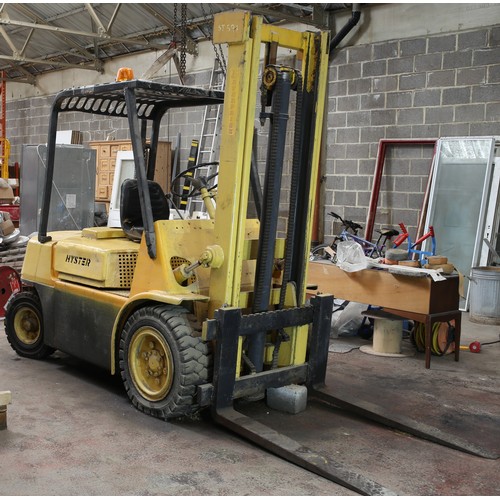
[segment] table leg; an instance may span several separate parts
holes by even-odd
[[[459,312],[455,318],[455,361],[459,361],[460,348],[461,338],[461,312]]]
[[[426,369],[430,369],[431,355],[431,340],[432,328],[433,324],[431,316],[427,315],[425,319],[425,365]]]

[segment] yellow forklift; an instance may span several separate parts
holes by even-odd
[[[38,236],[29,241],[22,273],[23,287],[7,304],[5,326],[9,342],[18,355],[40,359],[48,356],[56,349],[121,375],[129,400],[142,412],[164,419],[193,415],[202,408],[210,408],[214,420],[278,455],[357,492],[367,494],[391,494],[387,489],[234,410],[234,400],[260,398],[267,389],[302,383],[312,395],[332,405],[354,407],[320,391],[325,381],[333,297],[324,295],[306,301],[306,279],[327,80],[329,34],[325,32],[301,32],[264,24],[262,18],[245,12],[219,13],[214,20],[214,42],[229,44],[226,93],[134,79],[61,91],[55,98],[50,117],[45,184]],[[136,176],[121,185],[121,228],[91,227],[76,231],[48,232],[57,125],[60,113],[79,112],[128,119]],[[191,182],[189,196],[202,195],[210,220],[171,220],[164,188],[153,180],[161,119],[169,109],[211,105],[224,103],[217,189],[210,189],[203,177],[192,176],[197,166],[179,174]],[[268,123],[269,132],[265,179],[261,190],[252,160],[252,153],[262,44],[266,48],[260,82],[261,106],[260,119]],[[285,147],[291,100],[295,101],[291,171],[284,238],[277,238],[285,155]],[[398,427],[411,433],[418,424],[405,421]],[[248,218],[249,200],[254,200],[257,218]],[[378,408],[380,421],[398,426]],[[285,50],[289,65],[280,64],[280,50]],[[363,415],[378,413],[365,406],[360,409]],[[425,431],[416,434],[433,440]]]

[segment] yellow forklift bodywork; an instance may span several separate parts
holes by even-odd
[[[315,62],[306,66],[312,72],[319,58],[314,41],[318,33],[300,32],[263,24],[261,17],[253,17],[247,12],[217,14],[214,21],[214,35],[215,43],[229,43],[227,87],[225,93],[222,127],[216,214],[215,220],[161,220],[154,223],[157,251],[156,259],[149,258],[144,236],[140,244],[127,240],[121,229],[91,228],[78,232],[55,232],[50,234],[52,241],[42,244],[35,239],[29,242],[23,272],[23,279],[120,307],[111,336],[111,366],[114,373],[116,339],[129,315],[139,306],[149,301],[171,304],[197,303],[194,311],[202,322],[213,317],[215,311],[221,307],[251,308],[259,233],[259,221],[247,219],[252,147],[256,109],[257,86],[262,43],[273,42],[297,52],[297,60],[304,64],[310,59]],[[305,362],[307,345],[308,327],[304,326],[286,329],[290,340],[284,341],[279,354],[279,365],[297,365]],[[219,245],[223,251],[223,263],[217,268],[197,267],[194,277],[181,285],[174,276],[174,270],[184,264],[189,265],[198,260],[205,249],[211,245]],[[326,83],[326,77],[319,77],[315,130],[321,130]],[[284,307],[294,307],[305,303],[305,287],[292,293],[289,283]],[[317,178],[321,136],[315,134],[311,179]],[[315,183],[311,183],[305,240],[310,241]],[[272,285],[270,305],[279,303],[280,283],[279,276]],[[277,241],[274,258],[281,259],[284,255],[284,241]],[[320,48],[324,55],[327,51],[327,33],[322,33]],[[327,57],[321,57],[320,75],[326,75]],[[273,350],[266,348],[267,359]]]

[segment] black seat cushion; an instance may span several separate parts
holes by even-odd
[[[122,228],[127,236],[134,241],[140,241],[144,229],[144,225],[141,212],[137,179],[126,179],[121,186],[120,211],[120,216]],[[168,202],[160,185],[153,181],[147,181],[149,190],[153,219],[153,221],[169,219],[169,209]]]

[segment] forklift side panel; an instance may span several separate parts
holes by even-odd
[[[119,304],[108,301],[99,301],[79,294],[44,286],[37,285],[36,288],[41,300],[44,314],[44,330],[46,344],[52,347],[103,368],[111,371],[111,348],[110,341],[114,322],[120,308]]]

